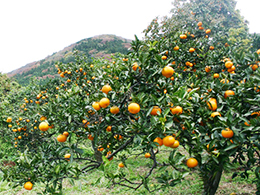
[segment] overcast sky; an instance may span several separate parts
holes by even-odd
[[[133,40],[135,33],[140,39],[142,36],[142,32],[152,20],[157,16],[163,16],[169,14],[172,0],[133,0],[129,1],[117,0],[101,0],[97,1],[83,0],[0,0],[0,72],[6,73],[25,65],[31,62],[40,60],[58,51],[71,44],[86,38],[102,34],[112,34]],[[251,33],[255,32],[260,33],[259,17],[257,17],[260,5],[260,0],[238,0],[237,9],[241,9],[241,13],[250,23],[249,27]]]

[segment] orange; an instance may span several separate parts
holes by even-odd
[[[200,28],[202,26],[202,22],[198,22],[197,24]]]
[[[176,141],[169,147],[173,148],[177,148],[179,145],[179,141],[178,140],[174,140]]]
[[[180,37],[180,39],[186,39],[187,37],[187,35],[185,34],[181,34]]]
[[[174,143],[175,142],[175,138],[172,136],[167,136],[163,138],[163,145],[164,145],[168,147],[172,146]]]
[[[62,135],[65,135],[67,138],[69,135],[70,134],[66,131],[62,133],[64,134]]]
[[[163,140],[159,137],[156,138],[152,141],[158,143],[155,145],[159,146],[162,146],[163,144]]]
[[[41,122],[39,125],[39,129],[42,131],[47,131],[49,128],[49,126],[47,122]]]
[[[157,107],[159,106],[154,106],[150,114],[154,116],[158,115],[157,111],[158,112],[162,113],[161,112],[161,108]]]
[[[254,72],[258,67],[258,66],[259,65],[255,64],[251,67]]]
[[[227,68],[231,68],[233,66],[233,62],[229,61],[228,60],[225,64],[226,69]]]
[[[27,190],[32,190],[33,186],[33,184],[29,181],[24,184],[24,188]]]
[[[224,84],[225,83],[229,83],[229,80],[227,79],[222,79],[220,82]]]
[[[61,142],[65,142],[67,139],[67,137],[65,135],[61,134],[57,136],[57,141]]]
[[[231,90],[227,90],[226,92],[225,90],[224,97],[226,98],[232,95],[235,95],[235,92]]]
[[[108,151],[106,157],[107,158],[111,155],[111,151]],[[112,157],[107,160],[111,161],[113,159],[113,155]]]
[[[6,122],[11,123],[12,122],[12,118],[10,117],[8,117],[6,121]]]
[[[179,46],[175,46],[174,49],[174,51],[178,51],[179,50]]]
[[[22,139],[22,136],[18,136],[18,139]]]
[[[98,146],[98,149],[97,150],[101,152],[105,149],[101,146]]]
[[[111,132],[112,126],[107,126],[106,130],[107,132]]]
[[[105,108],[109,106],[110,102],[111,101],[107,98],[102,98],[99,103],[99,105],[103,108]]]
[[[110,90],[111,92],[112,90],[112,89],[110,85],[104,85],[101,90],[102,92],[108,94]]]
[[[211,117],[215,118],[214,117],[216,116],[220,116],[221,118],[221,114],[218,112],[213,112],[211,115]]]
[[[67,153],[69,154],[65,154],[64,157],[68,162],[71,156],[71,154]]]
[[[132,68],[135,72],[137,69],[138,67],[140,72],[141,67],[140,69],[140,66],[136,63],[134,63],[132,67]]]
[[[113,114],[115,114],[119,113],[119,107],[115,106],[114,106],[110,108],[110,112]]]
[[[219,74],[218,73],[214,73],[213,78],[219,78]]]
[[[210,98],[208,102],[207,103],[208,106],[210,110],[215,111],[217,108],[217,100],[214,98]]]
[[[48,118],[44,116],[41,116],[40,119],[42,121],[46,120]]]
[[[234,133],[231,129],[227,128],[226,129],[221,131],[222,136],[225,138],[232,138],[234,134]]]
[[[183,108],[179,106],[174,106],[176,107],[170,108],[172,114],[182,114],[183,110]]]
[[[97,111],[101,109],[99,102],[93,102],[92,105],[93,108]]]
[[[124,138],[120,135],[117,134],[113,137],[118,140],[120,140]]]
[[[124,164],[122,162],[118,164],[118,167],[123,168],[124,166]]]
[[[161,57],[163,59],[161,60],[166,60],[167,59],[167,55],[166,57],[165,55]]]
[[[94,139],[94,137],[90,134],[89,133],[88,138],[89,140],[93,141]]]
[[[164,67],[162,71],[162,75],[166,77],[167,78],[171,77],[173,75],[174,71],[175,70],[171,67],[169,66],[165,66],[167,67]]]
[[[209,48],[210,50],[214,50],[214,46],[210,46]]]
[[[211,67],[210,66],[206,66],[205,69],[205,70],[208,74],[211,70]]]
[[[210,34],[211,33],[211,29],[207,29],[205,32],[207,33],[205,34]]]
[[[186,163],[189,168],[193,168],[197,166],[198,165],[198,161],[194,158],[190,158],[186,161],[188,162]]]
[[[189,51],[191,53],[195,52],[195,48],[190,48]]]
[[[145,153],[145,158],[150,158],[151,156],[151,154],[149,153]]]
[[[128,111],[133,114],[137,114],[140,110],[140,108],[139,104],[135,103],[130,103],[128,106]]]
[[[249,122],[250,123],[250,121],[248,122],[244,122],[244,123],[246,126],[250,126]]]

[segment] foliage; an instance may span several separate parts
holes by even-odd
[[[4,104],[6,112],[2,114],[2,126],[5,131],[4,137],[12,142],[19,152],[13,157],[16,165],[8,169],[2,168],[6,180],[14,182],[14,186],[21,185],[28,181],[35,183],[43,183],[46,187],[44,193],[61,193],[64,178],[78,179],[81,175],[97,169],[103,172],[103,176],[109,179],[112,185],[122,185],[137,191],[142,186],[149,192],[176,186],[184,180],[192,169],[198,170],[203,186],[203,194],[215,194],[224,169],[230,169],[235,164],[240,163],[241,171],[235,170],[233,176],[248,177],[248,171],[255,171],[254,179],[259,193],[260,189],[259,182],[260,145],[259,118],[260,83],[259,60],[260,51],[243,50],[243,45],[232,45],[227,38],[231,28],[239,28],[244,25],[234,10],[234,1],[219,1],[211,6],[201,6],[210,2],[206,0],[197,0],[190,3],[176,0],[172,18],[159,24],[157,20],[153,20],[152,25],[146,31],[146,40],[136,38],[131,44],[131,50],[127,55],[119,54],[113,56],[111,61],[104,59],[94,59],[90,60],[79,51],[74,52],[75,60],[68,63],[59,62],[55,65],[60,76],[44,85],[33,83],[15,98],[20,100],[14,103],[14,96],[10,96],[9,104]],[[138,182],[127,176],[127,159],[137,155],[144,155],[149,152],[149,170],[138,174]],[[115,158],[125,166],[115,171],[109,169]],[[162,160],[160,156],[161,148],[168,146],[174,147]],[[39,128],[40,122],[47,122],[50,128],[46,131]],[[182,18],[184,13],[188,16],[186,22],[176,20],[176,16]],[[91,142],[93,151],[86,150],[85,146],[87,141]],[[186,163],[190,156],[196,159],[188,167]],[[174,140],[178,141],[184,150],[173,146]],[[67,134],[62,142],[57,137],[65,132]],[[118,113],[110,110],[114,105],[118,108]],[[195,9],[191,12],[182,11],[182,6],[186,9]],[[7,116],[12,116],[12,122],[6,120]],[[222,19],[218,24],[213,18]],[[208,21],[211,13],[217,13]],[[160,174],[153,178],[154,171]],[[103,89],[108,84],[111,88]],[[150,113],[156,107],[156,112]],[[70,157],[63,156],[70,153]],[[147,184],[153,182],[153,186]]]

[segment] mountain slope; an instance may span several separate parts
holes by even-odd
[[[126,39],[113,35],[101,35],[95,36],[90,38],[84,39],[78,42],[74,43],[60,51],[52,54],[53,55],[48,56],[44,59],[30,63],[20,68],[8,73],[8,76],[16,79],[19,84],[24,85],[28,84],[31,78],[35,77],[38,79],[42,79],[53,78],[58,75],[54,65],[56,61],[60,61],[64,63],[73,62],[74,58],[72,54],[75,49],[83,53],[88,57],[91,62],[91,57],[102,57],[107,58],[111,56],[111,54],[118,52],[125,54],[127,53],[129,48],[130,48],[130,44],[131,40]]]

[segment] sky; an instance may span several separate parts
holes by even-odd
[[[0,72],[7,73],[31,62],[40,60],[70,45],[83,39],[103,34],[112,34],[133,40],[135,34],[141,39],[143,35],[142,32],[155,17],[168,15],[172,7],[171,0],[133,0],[129,1],[117,0],[99,0],[97,1],[83,0],[0,0]],[[241,14],[249,23],[250,33],[260,33],[260,27],[257,15],[260,4],[260,0],[237,0],[237,9],[241,10]]]

